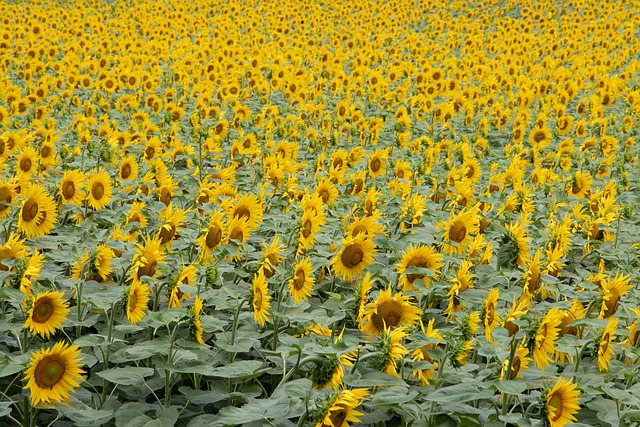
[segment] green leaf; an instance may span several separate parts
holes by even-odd
[[[59,404],[55,406],[61,413],[73,421],[78,426],[95,426],[105,423],[114,417],[113,411],[107,410],[97,410],[90,407],[79,401],[74,399],[67,404]]]
[[[142,367],[129,367],[125,368],[112,368],[95,374],[101,377],[112,383],[122,385],[136,385],[140,383],[140,381],[149,376],[153,375],[155,369]]]
[[[265,364],[260,361],[251,361],[242,361],[234,362],[228,365],[216,368],[211,371],[210,375],[223,378],[240,379],[256,377],[270,369],[268,368],[262,368]]]
[[[412,400],[418,395],[418,391],[414,390],[409,391],[407,387],[400,386],[390,387],[390,388],[381,390],[374,394],[372,402],[375,406],[383,406],[396,405],[409,402]]]
[[[434,401],[442,403],[458,403],[487,398],[494,396],[495,392],[491,390],[481,390],[471,384],[463,383],[439,389],[426,395],[425,400]]]
[[[150,418],[143,415],[141,417],[140,415],[145,413],[151,409],[150,405],[143,404],[138,402],[130,402],[124,404],[117,410],[115,414],[116,422],[116,427],[132,427],[138,424],[132,424],[134,421],[134,419],[143,417],[150,420]]]
[[[365,374],[359,377],[355,374],[351,375],[346,375],[343,379],[345,384],[351,387],[369,387],[392,386],[406,386],[407,384],[400,378],[385,373],[373,371]]]
[[[519,395],[527,389],[527,385],[524,381],[512,380],[505,380],[503,381],[495,381],[495,387],[499,392],[504,393],[511,395]]]
[[[11,408],[12,402],[0,402],[0,417],[3,417],[10,414],[12,410]]]
[[[289,401],[276,401],[268,399],[266,400],[255,400],[239,408],[231,407],[226,407],[220,410],[212,426],[218,426],[239,425],[252,422],[279,418],[277,419],[287,418],[290,416],[295,416],[295,414],[289,414]]]

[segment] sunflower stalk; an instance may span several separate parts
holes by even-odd
[[[107,314],[108,329],[107,330],[107,341],[106,350],[104,356],[104,370],[109,369],[109,362],[111,350],[112,342],[112,338],[113,328],[115,316],[115,306],[117,302],[113,302],[110,309],[109,314]],[[107,399],[108,387],[108,381],[105,379],[103,383],[102,395],[101,396],[100,406],[104,405]]]
[[[315,355],[311,355],[301,359],[301,352],[299,352],[296,362],[293,368],[286,372],[282,379],[274,390],[274,392],[277,390],[289,380],[300,367],[308,363],[313,362],[318,363],[322,363],[324,360],[320,357]],[[283,370],[286,369],[286,359],[284,362],[285,366]]]
[[[172,376],[172,370],[168,368],[165,368],[165,398],[164,407],[169,409],[171,400],[172,388],[171,384]],[[173,361],[173,357],[175,338],[180,322],[178,322],[174,327],[172,331],[167,324],[167,328],[170,333],[170,337],[169,350],[167,358],[167,366],[172,365]]]
[[[513,363],[518,345],[518,341],[516,340],[514,335],[511,341],[510,346],[510,352],[505,376],[503,381],[507,381],[511,379],[511,374],[513,366]],[[502,415],[506,415],[509,404],[512,397],[503,392],[501,395],[501,399],[504,403],[502,407]]]
[[[583,357],[585,352],[589,347],[595,343],[595,340],[591,339],[585,342],[579,352],[576,356],[576,360],[574,366],[574,372],[573,381],[576,381],[576,375],[580,366],[580,363]]]
[[[276,351],[277,349],[278,336],[280,323],[280,314],[281,306],[284,296],[284,290],[289,280],[283,280],[278,292],[278,300],[276,308],[276,312],[273,319],[274,327],[273,340],[272,338],[273,347],[273,351]]]
[[[235,345],[235,341],[238,325],[238,320],[240,311],[245,302],[249,301],[247,300],[249,299],[245,298],[240,301],[234,313],[234,319],[232,328],[232,332],[231,336],[230,343],[231,346]]]

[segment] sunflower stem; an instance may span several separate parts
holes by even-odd
[[[515,339],[515,334],[512,339],[510,345],[510,352],[507,367],[503,381],[511,380],[512,369],[515,356],[518,344],[518,343]],[[506,415],[510,400],[511,396],[504,393],[501,394],[501,398],[504,403],[502,407],[502,415]]]
[[[170,405],[171,395],[172,389],[171,384],[172,372],[170,368],[165,368],[165,403],[164,407],[169,409]],[[170,333],[170,343],[169,350],[167,358],[167,364],[168,366],[172,365],[173,361],[173,352],[174,348],[175,336],[179,326],[179,322],[173,329]],[[169,328],[168,324],[167,326],[168,330]]]
[[[238,325],[238,319],[240,311],[242,307],[247,300],[248,299],[244,298],[240,302],[237,307],[234,314],[234,322],[233,322],[231,338],[230,342],[231,346],[235,345],[235,341]]]
[[[576,375],[578,371],[580,364],[580,362],[585,352],[589,345],[593,344],[595,341],[591,339],[592,340],[587,340],[583,345],[579,353],[576,358],[576,360],[574,366],[574,371],[573,380],[571,381],[576,381]]]
[[[105,370],[109,369],[109,362],[110,354],[112,343],[112,336],[114,320],[114,315],[116,302],[113,302],[109,313],[107,316],[108,321],[107,338],[107,342],[106,351],[104,355],[103,365]],[[108,390],[108,381],[105,379],[103,385],[100,407],[106,402]]]

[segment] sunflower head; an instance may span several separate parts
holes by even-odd
[[[51,291],[44,293],[40,293],[31,301],[26,320],[24,324],[24,328],[29,328],[32,334],[37,334],[46,339],[62,326],[62,323],[66,320],[69,310],[67,303],[64,299],[64,293],[59,291]]]
[[[423,311],[411,302],[411,297],[403,296],[401,292],[393,295],[391,289],[385,291],[381,291],[377,299],[367,305],[363,320],[364,323],[363,330],[368,333],[375,335],[379,335],[389,328],[391,330],[404,325],[409,326],[413,326],[419,321]]]
[[[373,264],[376,246],[373,242],[361,233],[354,237],[350,236],[343,240],[343,245],[341,249],[331,262],[334,272],[345,280],[351,281],[360,276],[366,266]]]
[[[560,377],[556,383],[544,391],[541,396],[541,405],[544,415],[551,427],[561,427],[577,420],[574,415],[580,410],[579,401],[579,390],[577,390],[577,383],[573,383],[571,380]]]
[[[322,361],[315,364],[311,371],[311,378],[313,386],[316,389],[330,388],[336,390],[342,385],[342,377],[345,375],[339,358],[335,355],[330,355],[322,358]]]

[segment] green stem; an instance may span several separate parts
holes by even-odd
[[[241,300],[234,314],[234,322],[233,322],[231,338],[230,342],[231,346],[235,345],[235,341],[238,325],[238,319],[240,311],[245,302],[249,301],[246,298]]]
[[[358,363],[371,359],[380,355],[381,353],[377,351],[372,352],[360,357],[359,354],[357,355],[359,356],[354,363],[350,372],[351,374],[355,373],[356,368]]]
[[[114,316],[116,301],[111,306],[109,314],[107,316],[108,321],[107,340],[107,344],[106,351],[103,362],[104,366],[104,370],[109,369],[109,362],[110,354],[112,343],[112,336],[115,314]],[[102,395],[101,400],[101,407],[106,402],[108,390],[108,381],[105,379],[103,383]]]
[[[511,380],[511,373],[516,352],[518,344],[514,337],[510,345],[510,352],[507,367],[503,381],[507,380]],[[503,401],[502,410],[502,415],[506,415],[508,406],[510,400],[510,396],[508,396],[503,392],[501,396]]]
[[[171,394],[172,390],[171,385],[171,381],[172,373],[171,369],[165,368],[165,409],[170,407]],[[173,361],[173,353],[175,338],[176,333],[180,324],[178,323],[173,329],[170,334],[170,344],[169,351],[167,359],[167,366],[172,365]]]

